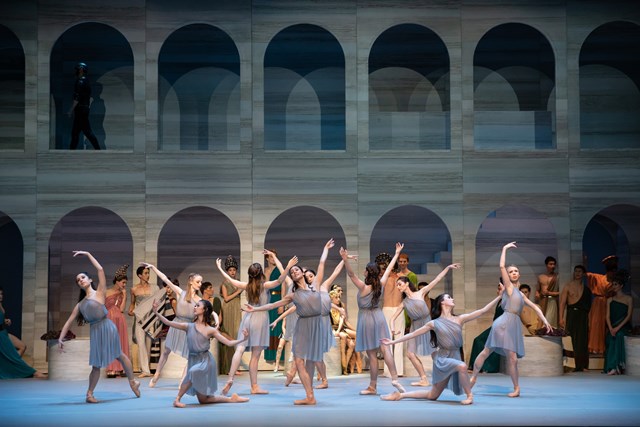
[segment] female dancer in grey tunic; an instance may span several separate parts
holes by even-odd
[[[399,381],[394,359],[390,347],[380,347],[380,340],[384,338],[390,338],[389,329],[379,304],[382,291],[382,283],[386,283],[390,273],[394,266],[404,245],[397,242],[395,254],[381,278],[379,276],[379,266],[374,263],[367,264],[365,272],[365,281],[360,280],[355,274],[348,261],[349,257],[347,250],[343,248],[340,249],[340,254],[344,262],[349,277],[358,289],[357,300],[359,310],[356,335],[355,352],[366,351],[370,361],[378,362],[376,355],[378,348],[380,348],[392,379],[391,384],[400,391],[405,392]],[[377,383],[378,369],[370,369],[370,385],[359,393],[365,395],[377,395]]]
[[[315,362],[323,359],[323,349],[326,344],[326,339],[322,336],[321,317],[321,295],[316,291],[323,278],[325,262],[327,258],[329,249],[334,246],[335,242],[331,238],[325,245],[320,259],[316,275],[313,283],[307,284],[304,277],[302,268],[297,265],[297,257],[292,258],[287,265],[286,271],[290,271],[290,277],[294,284],[292,293],[288,293],[280,301],[258,307],[247,305],[246,310],[250,312],[255,311],[267,311],[293,302],[299,317],[294,331],[292,351],[298,374],[306,392],[306,398],[293,401],[297,405],[316,405],[312,382]],[[286,384],[290,383],[293,378],[288,375]]]
[[[386,347],[401,342],[409,340],[431,331],[431,344],[433,348],[437,348],[434,357],[432,376],[433,387],[427,391],[419,391],[403,393],[396,392],[381,397],[385,400],[400,400],[404,398],[416,398],[436,400],[447,387],[457,395],[465,393],[467,398],[460,402],[465,406],[474,402],[466,365],[461,357],[460,350],[462,343],[462,324],[477,318],[491,309],[498,302],[500,295],[484,307],[471,313],[458,316],[453,315],[454,301],[449,294],[441,294],[436,298],[431,311],[432,320],[416,330],[396,340],[384,339],[380,342]]]
[[[108,366],[115,358],[121,363],[129,381],[130,386],[136,397],[140,397],[139,382],[134,379],[132,367],[130,360],[121,350],[118,331],[114,323],[106,317],[107,311],[105,306],[106,292],[106,280],[103,268],[89,252],[83,251],[73,251],[74,257],[82,255],[87,256],[97,271],[99,280],[96,291],[92,287],[93,280],[85,273],[81,273],[76,276],[76,283],[81,289],[81,300],[74,308],[70,316],[62,329],[58,343],[61,350],[64,346],[64,339],[74,319],[78,319],[78,324],[90,323],[90,358],[89,362],[92,368],[89,378],[89,385],[86,395],[86,403],[98,403],[93,393],[100,376],[100,368]]]
[[[269,318],[268,313],[245,313],[241,322],[238,334],[239,339],[242,330],[246,328],[249,332],[249,341],[238,344],[233,355],[227,381],[222,391],[223,396],[228,393],[233,384],[235,374],[240,364],[242,355],[247,347],[251,350],[251,355],[249,366],[249,372],[252,394],[268,394],[268,391],[261,389],[257,383],[259,358],[263,350],[269,346]],[[238,288],[246,291],[247,299],[250,304],[261,306],[269,303],[270,295],[270,290],[282,284],[289,270],[282,272],[277,280],[271,281],[266,281],[261,264],[257,263],[252,264],[248,270],[249,282],[244,282],[231,278],[222,267],[222,261],[219,257],[215,263],[224,278]]]
[[[187,323],[192,322],[194,318],[193,309],[194,304],[200,301],[201,297],[197,293],[201,288],[203,277],[199,274],[195,273],[191,273],[188,278],[188,290],[184,291],[179,286],[174,283],[163,273],[153,265],[148,263],[143,262],[141,265],[154,271],[158,278],[173,291],[177,298],[175,322],[182,323]],[[185,331],[178,328],[170,327],[165,342],[165,350],[161,356],[153,378],[149,381],[149,387],[153,388],[158,380],[171,352],[172,352],[186,359],[189,355]],[[186,373],[186,367],[181,381],[182,382]],[[217,324],[217,315],[215,320]]]
[[[425,301],[425,297],[441,279],[445,277],[449,270],[459,268],[461,264],[451,264],[441,271],[434,280],[420,290],[416,290],[414,286],[406,276],[399,277],[396,281],[395,285],[399,291],[403,293],[403,301],[396,311],[389,320],[390,329],[394,335],[401,335],[392,329],[395,324],[395,320],[405,309],[411,321],[410,333],[425,325],[431,318],[429,313],[429,309]],[[424,334],[407,342],[407,356],[419,374],[420,376],[420,381],[411,383],[412,386],[428,386],[429,382],[426,376],[423,364],[417,355],[424,356],[431,355],[434,349],[429,342],[429,337]]]
[[[196,395],[200,404],[219,403],[236,403],[245,402],[250,399],[239,397],[236,393],[229,397],[213,395],[217,389],[217,366],[213,356],[209,351],[211,338],[215,338],[227,346],[236,345],[246,340],[248,336],[248,330],[241,331],[242,338],[237,340],[229,340],[220,333],[217,328],[212,327],[213,308],[210,302],[206,300],[200,300],[192,311],[196,320],[192,323],[170,321],[158,313],[159,302],[154,300],[153,309],[157,316],[164,324],[185,332],[187,345],[189,350],[187,369],[187,374],[181,385],[173,406],[181,408],[187,406],[180,401],[184,394]]]
[[[506,285],[502,298],[502,306],[504,313],[494,320],[491,331],[484,348],[475,361],[471,380],[472,388],[477,380],[477,376],[487,357],[494,351],[506,356],[507,370],[511,378],[514,388],[512,392],[508,393],[508,397],[517,397],[521,394],[518,380],[517,359],[524,356],[524,344],[520,316],[524,303],[534,310],[547,328],[547,332],[551,332],[551,326],[538,306],[523,296],[519,290],[520,285],[519,280],[520,276],[519,269],[513,265],[506,267],[506,251],[510,248],[517,248],[514,241],[503,246],[500,261],[500,265],[502,283]]]

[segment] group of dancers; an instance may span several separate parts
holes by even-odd
[[[344,310],[333,303],[328,289],[343,267],[357,289],[358,314],[355,352],[366,352],[372,365],[368,387],[360,391],[360,395],[377,395],[377,352],[382,352],[395,392],[380,397],[384,400],[397,400],[409,398],[436,400],[446,388],[466,397],[461,404],[473,404],[473,388],[484,359],[494,351],[506,357],[508,371],[514,386],[508,397],[519,397],[517,359],[524,356],[524,345],[519,316],[524,304],[531,305],[549,332],[551,327],[539,308],[524,298],[519,289],[520,272],[515,265],[506,266],[507,249],[516,247],[515,242],[508,243],[502,249],[500,260],[501,279],[504,284],[498,296],[481,309],[463,315],[453,315],[454,299],[447,293],[440,294],[429,309],[424,297],[451,269],[460,268],[459,264],[451,264],[427,286],[418,291],[406,277],[397,277],[394,284],[389,279],[404,245],[397,242],[394,256],[383,273],[375,262],[367,263],[363,280],[357,276],[349,261],[355,259],[345,248],[340,248],[341,261],[329,278],[324,280],[325,262],[335,243],[331,238],[324,246],[316,271],[303,269],[294,255],[284,267],[271,251],[264,253],[274,258],[281,275],[275,280],[267,281],[260,263],[251,264],[248,271],[249,280],[245,282],[231,278],[222,268],[220,258],[215,262],[221,273],[235,286],[246,291],[248,300],[236,340],[229,339],[219,331],[217,318],[209,301],[198,296],[203,277],[194,273],[189,277],[189,290],[180,289],[152,264],[141,262],[179,295],[175,320],[169,320],[158,312],[159,301],[154,301],[153,309],[161,322],[170,327],[165,348],[187,358],[188,363],[173,406],[185,407],[181,400],[184,394],[195,395],[200,403],[240,403],[250,400],[235,394],[228,396],[244,350],[252,352],[249,367],[251,394],[269,394],[258,383],[258,364],[261,352],[269,345],[269,310],[290,304],[297,320],[287,326],[292,329],[292,351],[294,363],[286,376],[285,386],[291,383],[296,372],[305,390],[305,397],[294,401],[295,405],[316,405],[312,380],[316,367],[324,381],[317,388],[326,388],[326,369],[322,357],[335,343],[330,317],[331,310]],[[97,403],[93,393],[100,375],[100,370],[116,359],[122,364],[134,396],[140,397],[139,382],[134,379],[130,360],[122,351],[116,326],[106,317],[105,299],[106,283],[103,268],[89,252],[74,250],[74,256],[87,256],[97,272],[99,284],[95,287],[86,272],[76,275],[76,282],[85,296],[74,308],[61,333],[59,343],[60,349],[64,348],[64,337],[74,319],[82,319],[90,324],[90,372],[86,403]],[[499,300],[505,313],[496,319],[484,350],[476,360],[471,378],[461,356],[463,324],[489,312]],[[408,353],[421,378],[413,386],[428,386],[429,382],[418,356],[430,355],[433,359],[432,386],[429,390],[407,392],[399,380],[390,345],[408,341]],[[406,296],[396,315],[405,310],[411,320],[411,332],[395,340],[391,340],[391,333],[380,306],[385,286],[395,286]],[[209,350],[211,337],[226,345],[235,347],[227,382],[218,396],[217,364]],[[270,289],[284,284],[291,290],[279,302],[269,303]],[[156,374],[160,372],[167,358],[162,358]],[[157,376],[150,381],[150,388],[156,384]]]

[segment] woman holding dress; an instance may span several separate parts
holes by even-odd
[[[155,266],[151,264],[142,262],[141,265],[154,271],[158,278],[160,278],[166,286],[171,288],[177,300],[175,311],[174,323],[191,323],[194,319],[194,313],[193,308],[194,304],[200,301],[201,297],[197,294],[202,286],[202,275],[195,273],[190,273],[188,279],[188,290],[183,290],[175,284],[163,273]],[[165,340],[165,350],[162,354],[159,361],[154,375],[149,382],[149,387],[153,388],[156,384],[171,352],[172,352],[186,359],[189,359],[189,348],[187,342],[187,335],[185,329],[170,327]],[[186,369],[183,375],[183,380],[186,373]]]
[[[391,340],[387,338],[381,340],[382,345],[386,347],[401,342],[420,337],[430,331],[430,344],[435,350],[433,355],[432,388],[426,391],[402,392],[396,392],[380,397],[384,400],[400,400],[404,398],[413,398],[433,400],[437,400],[446,387],[457,395],[466,394],[466,399],[462,400],[461,404],[468,405],[473,403],[473,396],[466,365],[461,357],[460,350],[463,344],[462,335],[462,324],[475,319],[487,312],[499,301],[500,295],[483,308],[470,313],[457,316],[452,313],[455,306],[453,298],[445,293],[438,296],[435,300],[430,314],[432,319],[423,326],[396,340]]]
[[[136,397],[140,397],[139,382],[134,379],[131,363],[127,355],[122,352],[118,331],[114,323],[107,318],[107,310],[105,306],[106,292],[106,280],[103,268],[89,252],[83,251],[73,251],[74,256],[87,256],[98,273],[98,284],[97,289],[93,289],[93,280],[85,273],[79,273],[76,277],[76,283],[81,289],[81,296],[84,295],[75,307],[62,329],[58,343],[60,350],[64,351],[64,339],[74,319],[77,319],[79,325],[90,323],[90,355],[89,362],[92,368],[89,378],[89,385],[86,395],[86,403],[98,403],[93,393],[100,377],[100,368],[108,366],[115,358],[121,363],[128,379],[130,386]]]
[[[349,255],[346,249],[340,248],[340,254],[344,262],[349,277],[358,289],[357,300],[359,310],[356,335],[356,352],[367,351],[370,363],[370,385],[359,393],[362,395],[377,395],[377,380],[378,374],[376,353],[380,348],[392,379],[391,383],[399,392],[405,392],[404,388],[399,381],[394,359],[390,347],[380,345],[380,339],[390,338],[390,333],[380,305],[382,293],[382,283],[386,283],[404,245],[396,242],[396,251],[394,256],[381,277],[380,277],[378,264],[370,262],[366,267],[364,281],[360,280],[355,274],[348,261]]]
[[[506,357],[507,371],[511,378],[514,388],[512,392],[508,393],[508,397],[518,397],[520,393],[517,359],[525,356],[524,343],[520,315],[525,304],[534,310],[545,326],[549,333],[552,328],[539,307],[528,299],[524,297],[519,289],[520,285],[519,281],[520,277],[519,269],[514,265],[506,266],[506,253],[509,248],[517,248],[514,241],[503,246],[500,261],[501,280],[505,286],[501,303],[504,313],[494,320],[484,349],[478,356],[475,361],[472,375],[470,380],[473,388],[479,372],[488,356],[494,351]]]
[[[236,345],[228,376],[228,380],[222,391],[223,396],[227,394],[232,386],[236,372],[239,367],[242,355],[247,347],[251,352],[249,367],[249,372],[252,394],[268,394],[268,391],[261,389],[257,383],[258,367],[261,352],[269,346],[269,320],[268,313],[245,313],[241,322],[238,336],[240,340],[240,332],[246,328],[249,332],[249,340]],[[290,268],[295,263],[293,258],[289,263],[286,270],[282,272],[277,280],[266,282],[261,263],[253,263],[248,270],[249,282],[244,282],[231,278],[222,268],[222,260],[218,257],[216,264],[223,277],[237,288],[247,292],[247,299],[250,304],[261,306],[269,303],[271,289],[281,285]]]
[[[441,271],[432,282],[418,290],[415,287],[406,276],[398,277],[395,284],[397,288],[403,295],[403,299],[401,304],[391,318],[389,322],[392,335],[396,335],[400,336],[399,331],[394,331],[393,327],[396,318],[406,310],[408,316],[411,320],[410,333],[422,327],[431,320],[429,309],[425,300],[425,295],[441,281],[451,269],[458,269],[461,264],[451,264]],[[424,334],[407,342],[407,356],[420,376],[420,381],[411,383],[412,386],[428,386],[429,382],[426,375],[423,364],[417,356],[429,356],[436,350],[430,345],[428,336]]]
[[[129,357],[129,345],[126,322],[123,313],[127,297],[126,287],[128,279],[127,275],[128,263],[117,270],[113,279],[113,287],[107,290],[106,294],[105,305],[108,311],[107,316],[116,326],[118,330],[122,352]],[[107,377],[112,378],[119,376],[125,376],[123,368],[119,361],[115,360],[107,367]]]
[[[189,351],[186,376],[180,386],[178,394],[173,403],[173,407],[184,408],[186,405],[180,401],[184,394],[195,395],[200,404],[225,403],[239,403],[248,401],[250,399],[241,397],[234,393],[231,397],[215,396],[217,389],[217,368],[215,360],[209,350],[211,338],[215,338],[220,342],[230,346],[240,344],[248,338],[248,330],[243,330],[241,339],[229,340],[220,333],[217,328],[209,326],[214,323],[212,304],[207,300],[201,300],[194,306],[194,322],[182,322],[170,321],[158,312],[159,301],[154,301],[153,309],[160,320],[171,328],[184,331]]]

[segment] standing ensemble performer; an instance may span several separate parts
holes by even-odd
[[[73,115],[73,123],[72,127],[70,149],[76,151],[79,141],[81,131],[91,143],[95,150],[100,150],[100,146],[96,137],[91,128],[89,119],[90,107],[92,98],[91,95],[91,87],[87,77],[88,73],[88,68],[87,64],[83,62],[79,62],[75,68],[76,81],[74,86],[73,103],[68,113],[69,117]]]
[[[404,387],[400,384],[391,349],[380,345],[380,339],[390,338],[390,332],[380,306],[380,299],[382,292],[382,283],[386,282],[393,268],[404,245],[400,243],[396,243],[395,255],[380,278],[378,265],[370,262],[366,265],[364,281],[360,280],[355,274],[348,261],[349,255],[347,249],[340,248],[340,254],[344,262],[349,277],[358,289],[357,300],[359,309],[356,336],[356,352],[367,351],[370,363],[370,385],[359,393],[363,395],[377,395],[377,380],[378,374],[376,353],[379,348],[384,356],[384,361],[388,368],[392,379],[391,384],[401,392],[405,392]]]
[[[429,309],[424,298],[424,296],[440,282],[445,277],[449,270],[459,268],[461,264],[451,264],[444,269],[438,274],[434,280],[420,290],[416,290],[415,286],[410,280],[408,276],[401,276],[397,278],[395,285],[402,294],[403,299],[400,305],[389,321],[389,326],[393,336],[401,337],[405,334],[396,333],[393,327],[396,318],[404,313],[405,309],[411,321],[410,333],[422,327],[431,320]],[[420,381],[411,383],[412,386],[428,386],[429,384],[423,365],[417,355],[424,356],[430,356],[436,349],[430,345],[427,335],[422,335],[407,342],[407,356],[420,376]]]
[[[249,340],[236,345],[228,376],[228,380],[222,391],[223,396],[228,393],[233,384],[235,374],[239,367],[242,355],[247,347],[251,350],[251,356],[249,367],[249,372],[252,394],[268,394],[268,391],[261,389],[257,382],[259,361],[261,352],[269,346],[269,320],[268,313],[244,313],[237,336],[240,340],[240,331],[247,329],[249,333]],[[288,272],[298,258],[293,258],[289,263],[286,270],[282,272],[277,280],[266,282],[261,263],[253,263],[248,270],[249,282],[244,282],[231,278],[222,268],[222,261],[219,257],[216,261],[217,267],[226,280],[236,287],[247,292],[247,299],[250,304],[262,306],[269,303],[271,289],[281,285]]]
[[[170,287],[176,296],[177,302],[175,310],[175,314],[174,323],[188,323],[193,321],[195,315],[193,309],[194,304],[200,301],[201,297],[197,293],[200,289],[202,285],[202,275],[195,273],[190,273],[188,279],[188,290],[183,290],[175,284],[163,273],[155,266],[144,261],[141,265],[154,271],[158,278],[160,278],[167,287]],[[154,388],[161,374],[161,372],[171,352],[172,352],[188,360],[190,350],[187,343],[187,335],[184,329],[180,328],[170,327],[165,339],[165,350],[161,356],[156,370],[154,375],[149,382],[149,387]],[[183,380],[186,373],[186,368],[183,374]]]
[[[297,371],[306,393],[306,398],[293,401],[295,405],[316,405],[312,382],[315,362],[322,361],[327,340],[322,325],[322,306],[321,293],[316,290],[323,279],[325,264],[329,249],[335,245],[334,239],[330,239],[325,245],[320,259],[314,281],[307,285],[302,268],[297,265],[293,265],[292,261],[298,262],[295,256],[289,263],[287,267],[290,272],[290,277],[293,282],[292,292],[288,294],[276,303],[254,307],[249,305],[245,308],[249,311],[268,310],[291,303],[295,305],[298,318],[293,336],[292,351]],[[287,384],[291,382],[293,378],[287,373]]]
[[[109,365],[115,358],[122,364],[129,382],[130,386],[136,397],[140,397],[139,382],[134,379],[130,360],[121,350],[119,334],[114,323],[107,318],[107,310],[105,306],[106,280],[103,268],[89,252],[83,251],[73,251],[74,256],[87,256],[98,273],[98,284],[97,289],[93,290],[93,280],[85,273],[79,273],[76,277],[76,283],[81,288],[80,300],[76,305],[61,332],[59,340],[59,347],[62,352],[64,348],[64,339],[74,319],[81,325],[85,323],[90,323],[90,357],[89,362],[92,368],[89,378],[89,385],[86,395],[86,403],[98,403],[93,393],[100,377],[100,369]]]
[[[127,299],[126,285],[128,280],[127,275],[128,263],[119,268],[116,272],[113,279],[114,286],[106,292],[105,305],[108,311],[107,316],[116,326],[120,337],[120,341],[122,352],[129,357],[129,344],[126,321],[122,313]],[[124,371],[122,365],[115,359],[107,368],[107,378],[113,378],[117,376],[124,376]]]
[[[138,363],[141,372],[138,378],[148,377],[152,375],[150,371],[150,363],[149,357],[151,345],[151,339],[146,333],[140,321],[142,320],[139,316],[135,315],[136,310],[150,302],[154,292],[157,287],[152,287],[149,282],[150,273],[148,268],[140,266],[136,270],[136,274],[139,279],[139,283],[135,285],[131,288],[131,300],[127,315],[134,317],[133,336],[138,349]]]
[[[624,337],[631,331],[631,321],[633,313],[633,303],[632,296],[623,293],[623,288],[626,284],[629,278],[629,273],[625,270],[619,270],[613,276],[611,280],[611,287],[614,295],[607,300],[606,321],[607,327],[604,372],[610,375],[616,375],[623,374],[626,368],[625,340]]]
[[[501,297],[500,295],[493,300],[483,308],[470,313],[457,316],[453,314],[454,300],[450,295],[445,293],[438,296],[434,301],[431,312],[432,320],[418,329],[396,340],[391,340],[387,338],[380,340],[384,347],[419,337],[427,332],[431,331],[430,345],[437,349],[434,354],[432,377],[433,387],[428,391],[396,392],[381,397],[382,400],[400,400],[404,398],[418,398],[436,400],[447,387],[457,395],[466,394],[466,399],[462,400],[460,404],[467,405],[473,403],[473,395],[471,391],[471,383],[467,371],[467,367],[461,357],[460,350],[463,344],[462,335],[462,325],[467,322],[473,320],[486,313],[496,304]]]
[[[484,349],[476,358],[471,379],[471,386],[475,385],[477,376],[487,357],[494,351],[506,357],[507,369],[513,383],[514,388],[513,392],[508,393],[508,397],[518,397],[520,393],[518,377],[517,359],[524,357],[524,342],[520,317],[523,306],[526,304],[536,312],[549,333],[552,328],[538,306],[523,296],[519,288],[519,282],[520,274],[519,270],[515,265],[505,266],[506,260],[506,251],[510,248],[517,248],[514,241],[503,246],[500,261],[500,268],[502,281],[505,286],[501,303],[504,313],[494,321]]]
[[[241,295],[243,290],[237,288],[226,279],[220,284],[220,294],[223,300],[222,309],[222,314],[223,322],[219,329],[231,337],[235,337],[238,335],[240,323],[242,318],[241,303]],[[220,350],[220,354],[218,362],[220,374],[225,374],[229,372],[234,351],[234,347],[221,346]],[[224,261],[224,268],[227,273],[232,279],[236,279],[238,267],[238,261],[232,255],[228,255]]]
[[[241,333],[242,339],[229,340],[220,333],[217,328],[210,326],[214,321],[212,304],[207,300],[200,300],[192,310],[194,314],[194,322],[182,322],[170,321],[158,312],[158,302],[154,301],[153,310],[161,321],[173,329],[181,330],[185,333],[187,345],[189,350],[186,376],[180,386],[178,394],[173,403],[175,407],[182,408],[186,406],[181,400],[183,394],[196,395],[200,404],[223,403],[239,403],[248,401],[250,399],[241,397],[234,393],[231,397],[213,395],[217,389],[217,366],[215,360],[209,350],[211,338],[215,338],[220,342],[230,346],[239,344],[247,339],[248,331],[244,329]]]

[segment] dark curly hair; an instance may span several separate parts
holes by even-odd
[[[371,262],[367,264],[366,269],[367,274],[364,283],[367,285],[372,287],[372,294],[373,294],[370,308],[374,308],[378,307],[379,301],[382,291],[382,287],[379,275],[380,271],[378,265]]]

